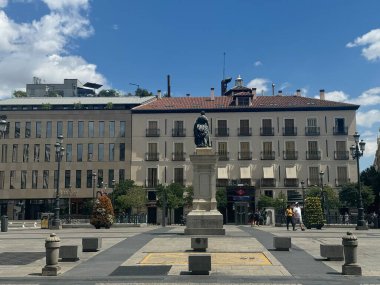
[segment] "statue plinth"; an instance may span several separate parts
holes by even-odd
[[[188,235],[225,235],[225,229],[223,229],[223,215],[217,210],[216,193],[216,177],[215,173],[218,156],[213,151],[211,147],[205,147],[201,148],[196,148],[196,151],[194,155],[190,155],[190,160],[193,166],[193,184],[194,194],[192,211],[187,216],[185,234]]]

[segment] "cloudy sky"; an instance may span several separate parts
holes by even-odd
[[[265,94],[271,93],[272,83],[286,94],[292,94],[300,88],[303,96],[316,97],[321,89],[325,89],[329,100],[355,103],[362,105],[357,114],[358,130],[367,143],[367,150],[361,166],[366,167],[373,163],[380,118],[380,0],[323,0],[315,1],[293,0],[252,1],[242,0],[190,0],[141,0],[137,1],[125,0],[0,0],[0,98],[10,97],[14,90],[25,89],[26,83],[31,83],[35,75],[47,83],[62,83],[64,78],[77,78],[83,82],[96,82],[123,92],[133,92],[137,85],[153,92],[159,89],[166,91],[166,76],[170,73],[174,97],[189,93],[193,96],[207,96],[212,86],[220,93],[220,81],[224,75],[236,78],[240,73],[246,85],[257,88]]]

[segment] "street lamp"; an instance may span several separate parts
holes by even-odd
[[[322,206],[324,214],[327,223],[327,225],[329,221],[328,212],[328,207],[327,202],[328,204],[327,197],[326,198],[324,188],[323,181],[324,171],[323,173],[322,169],[319,174],[320,176],[320,182],[321,192]]]
[[[305,209],[305,190],[304,185],[305,183],[303,179],[300,183],[301,183],[302,192],[303,202],[303,206]]]
[[[94,171],[92,174],[93,180],[93,205],[95,202],[95,191],[96,179],[97,175]]]
[[[368,230],[368,227],[364,219],[364,212],[362,196],[361,192],[360,173],[359,158],[364,155],[363,154],[365,149],[365,143],[362,139],[359,143],[359,140],[360,136],[357,131],[353,136],[354,138],[355,144],[350,147],[351,154],[354,160],[356,159],[357,166],[358,188],[358,196],[359,196],[357,208],[358,208],[358,214],[356,230]]]
[[[55,145],[56,155],[58,167],[57,172],[56,196],[55,201],[55,206],[54,210],[55,210],[54,214],[54,218],[52,222],[52,229],[61,229],[61,222],[59,214],[60,214],[60,197],[59,193],[60,175],[60,164],[65,150],[63,146],[62,147],[63,141],[63,137],[64,136],[60,135],[57,138],[58,140]]]
[[[112,192],[112,202],[113,208],[115,206],[114,203],[114,195],[115,197],[114,193],[115,183],[115,179],[113,179],[111,183],[113,184],[111,184]]]

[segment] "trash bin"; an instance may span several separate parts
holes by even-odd
[[[1,232],[7,232],[8,230],[8,216],[4,215],[2,216],[1,217]]]
[[[41,229],[49,229],[49,223],[50,217],[50,213],[42,213],[41,216]]]

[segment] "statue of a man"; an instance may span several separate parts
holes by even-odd
[[[205,111],[201,111],[201,116],[198,117],[195,122],[193,132],[194,130],[194,141],[196,146],[199,147],[210,147],[209,132],[209,124],[208,119],[205,115]]]

